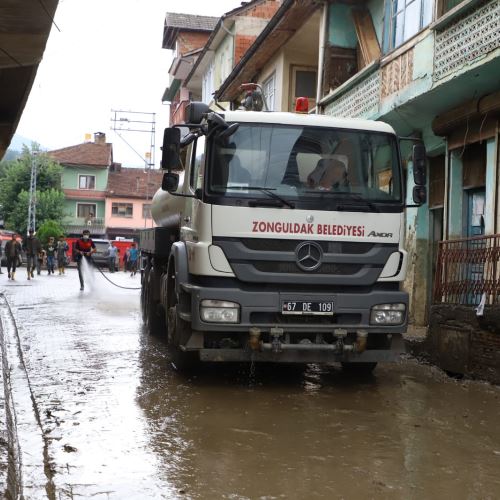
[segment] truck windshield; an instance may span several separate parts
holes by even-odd
[[[372,206],[374,202],[384,204],[401,203],[402,194],[398,153],[395,136],[391,134],[361,130],[351,130],[320,127],[249,124],[242,123],[236,132],[222,143],[215,141],[207,185],[209,195],[223,195],[227,202],[229,197],[259,199],[269,199],[269,190],[281,199],[291,201],[298,209],[303,201],[308,205],[324,205],[326,199],[334,199],[348,204],[365,200]]]

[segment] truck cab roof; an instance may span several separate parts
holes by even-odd
[[[304,126],[339,128],[354,130],[361,130],[386,133],[395,134],[394,129],[389,125],[383,122],[353,118],[344,118],[322,115],[285,112],[247,111],[239,110],[237,111],[226,111],[221,113],[227,122],[253,123],[264,123],[285,125]]]

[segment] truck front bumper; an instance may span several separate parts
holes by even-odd
[[[181,287],[190,294],[191,308],[185,319],[190,321],[193,330],[203,332],[248,332],[250,328],[257,327],[264,332],[269,332],[271,328],[278,326],[291,333],[309,333],[328,332],[340,328],[352,332],[362,329],[370,333],[399,334],[406,332],[407,320],[408,293],[400,291],[374,290],[367,293],[317,293],[305,292],[248,291],[237,288],[224,288],[204,287],[188,284]],[[200,316],[200,303],[205,300],[232,301],[240,305],[240,323],[234,324],[203,322]],[[334,314],[329,316],[325,315],[282,315],[282,304],[286,301],[311,301],[334,302]],[[377,304],[405,304],[406,312],[403,323],[396,325],[370,325],[371,308]]]

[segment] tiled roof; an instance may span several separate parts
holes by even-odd
[[[122,168],[114,171],[109,171],[108,178],[107,196],[112,197],[145,198],[151,198],[161,185],[162,179],[164,172],[160,170],[146,170],[139,168]]]
[[[216,24],[219,18],[218,17],[206,16],[178,13],[173,13],[167,12],[165,19],[165,26],[167,27],[198,31],[212,31]]]
[[[105,168],[111,165],[112,161],[112,143],[99,144],[91,142],[81,144],[60,149],[47,152],[49,156],[63,165],[100,167]]]

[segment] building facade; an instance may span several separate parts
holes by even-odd
[[[48,152],[49,157],[60,163],[63,168],[61,183],[65,198],[65,216],[63,220],[63,225],[68,236],[78,236],[86,228],[90,230],[95,237],[103,237],[106,232],[104,219],[105,215],[105,201],[109,167],[113,164],[113,157],[112,144],[106,142],[106,137],[104,133],[98,132],[94,134],[94,142],[89,142]]]
[[[162,48],[174,51],[174,58],[169,70],[169,83],[162,97],[162,102],[170,103],[170,126],[184,122],[184,110],[189,100],[201,100],[201,95],[192,94],[186,87],[184,82],[200,54],[218,20],[216,17],[173,13],[167,13],[165,18]]]
[[[105,222],[107,234],[110,239],[115,239],[119,237],[138,239],[138,231],[155,225],[151,216],[151,205],[153,196],[161,185],[163,172],[158,170],[134,168],[123,168],[118,164],[114,164],[109,171],[105,205]]]

